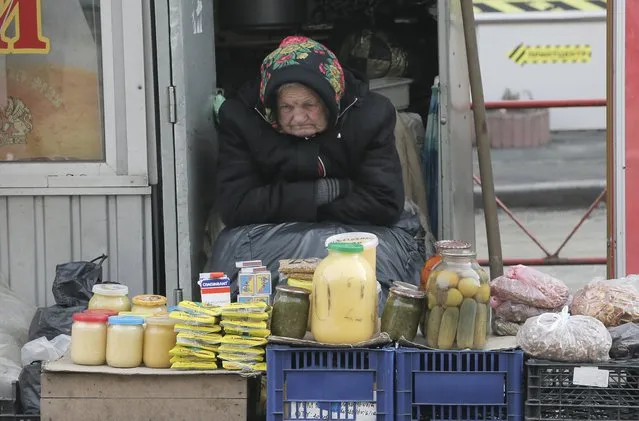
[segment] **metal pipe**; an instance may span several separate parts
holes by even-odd
[[[511,100],[491,101],[485,102],[485,109],[525,109],[548,108],[565,108],[588,107],[607,107],[607,99],[563,99],[561,100]]]
[[[507,266],[521,265],[534,266],[568,266],[591,265],[607,265],[607,257],[573,257],[569,258],[557,257],[547,257],[545,258],[508,258],[503,260],[503,264]],[[485,266],[489,264],[488,259],[479,259],[478,261],[480,265]]]
[[[611,106],[607,108],[606,124],[607,128],[606,133],[606,152],[607,156],[606,163],[607,197],[607,254],[608,258],[607,267],[607,279],[615,279],[616,244],[615,209],[616,205],[615,168],[616,163],[615,161],[614,136],[615,132],[614,121],[615,108],[613,99],[614,87],[613,71],[614,67],[615,52],[614,45],[615,40],[614,34],[615,8],[620,6],[614,4],[614,2],[607,2],[607,23],[606,40],[607,44],[606,55],[607,80],[606,81],[606,96],[611,102]],[[623,83],[623,81],[618,81],[618,83]]]
[[[503,275],[503,267],[500,235],[491,159],[490,142],[488,135],[483,90],[475,24],[473,0],[461,0],[461,9],[471,92],[472,99],[474,103],[473,109],[478,158],[482,188],[482,197],[488,246],[490,274],[491,278]]]

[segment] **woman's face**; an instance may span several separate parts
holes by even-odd
[[[325,130],[328,124],[327,111],[320,98],[314,91],[301,84],[289,84],[281,87],[278,92],[277,104],[278,110],[278,121],[282,131],[288,134],[299,137],[310,137]]]

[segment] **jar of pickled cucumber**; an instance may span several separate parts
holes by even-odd
[[[430,257],[425,263],[420,274],[420,289],[423,291],[427,291],[428,287],[427,283],[429,278],[430,273],[435,266],[440,263],[442,259],[441,254],[443,250],[471,250],[471,245],[467,242],[456,240],[442,240],[435,243],[435,254]]]
[[[427,297],[428,311],[425,321],[426,341],[429,347],[441,349],[483,349],[486,343],[489,323],[489,313],[490,285],[487,277],[482,275],[477,269],[476,255],[473,251],[465,249],[454,249],[441,251],[442,261],[433,268],[429,276]]]

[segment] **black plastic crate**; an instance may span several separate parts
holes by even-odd
[[[639,421],[639,360],[613,361],[595,364],[563,363],[535,360],[528,360],[526,364],[527,368],[527,399],[525,405],[525,421],[590,421],[594,420],[627,421]],[[608,371],[608,387],[585,386],[572,384],[575,367],[594,367]]]

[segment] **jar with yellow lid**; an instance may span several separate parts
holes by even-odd
[[[103,309],[119,312],[124,311],[129,311],[131,308],[131,304],[128,295],[129,290],[127,286],[119,284],[95,284],[92,289],[93,295],[88,304],[88,309],[92,310]]]
[[[144,327],[143,329],[144,318],[133,316],[112,316],[108,318],[106,360],[108,366],[119,368],[131,368],[138,367],[142,363],[143,355]]]
[[[334,344],[353,344],[371,339],[377,331],[377,284],[375,274],[370,264],[362,255],[364,248],[361,244],[335,242],[328,245],[328,256],[319,264],[314,273],[312,298],[313,304],[311,330],[316,340],[320,342]]]
[[[103,365],[106,360],[107,322],[109,316],[105,314],[81,312],[72,314],[71,341],[71,358],[74,364],[81,365],[96,366]]]
[[[169,317],[157,316],[145,318],[146,326],[144,333],[143,362],[146,367],[153,368],[170,368],[171,365],[170,360],[171,359],[170,350],[174,348],[176,344],[176,334],[174,331],[175,321]]]
[[[135,314],[152,315],[168,314],[167,305],[167,301],[166,297],[159,295],[138,295],[133,297],[132,302],[131,312]]]

